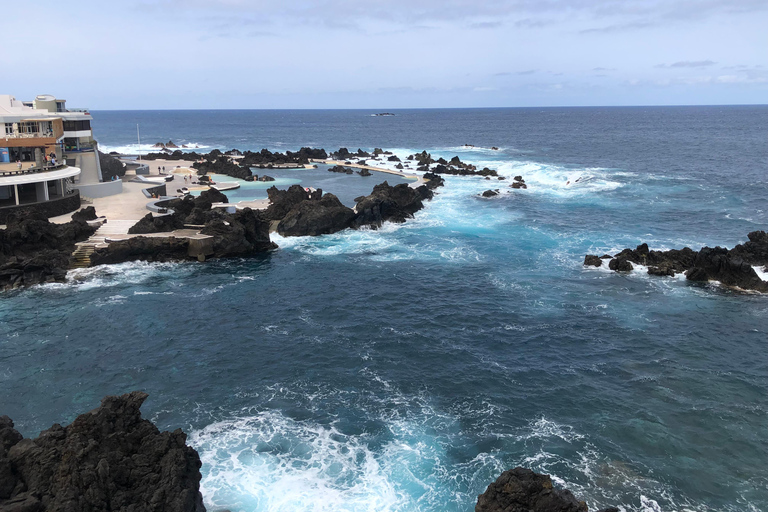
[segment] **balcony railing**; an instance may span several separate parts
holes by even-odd
[[[24,162],[23,165],[27,164],[31,164],[31,167],[13,170],[0,170],[0,176],[6,177],[7,176],[14,176],[32,174],[57,170],[63,169],[68,166],[65,164],[59,164],[55,166],[48,166],[38,167],[34,166],[34,163]]]
[[[23,133],[19,132],[11,133],[5,133],[4,138],[12,139],[40,138],[54,138],[55,136],[52,131],[47,131],[43,132],[29,132]],[[1,135],[0,138],[3,138]]]

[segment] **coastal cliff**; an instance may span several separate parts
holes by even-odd
[[[179,429],[172,432],[161,432],[152,422],[141,418],[140,407],[149,395],[138,390],[121,396],[106,396],[98,408],[79,416],[68,426],[54,425],[35,439],[23,439],[8,416],[0,416],[0,512],[50,512],[110,510],[116,512],[152,511],[161,512],[206,512],[199,489],[201,463],[197,452],[186,444],[186,435]]]

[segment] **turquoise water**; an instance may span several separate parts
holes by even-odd
[[[215,182],[236,182],[241,186],[237,189],[224,191],[230,202],[235,202],[262,199],[267,199],[267,189],[273,186],[284,190],[294,184],[300,184],[306,187],[312,187],[336,194],[342,203],[349,207],[354,207],[356,197],[370,194],[374,185],[386,181],[392,186],[402,183],[412,183],[414,179],[406,179],[400,176],[381,172],[372,172],[372,176],[363,177],[356,174],[349,175],[329,172],[328,165],[317,164],[317,169],[299,169],[281,170],[253,168],[252,172],[257,176],[270,175],[276,181],[266,182],[249,182],[224,175],[213,174]],[[199,191],[192,194],[198,195]]]
[[[768,416],[768,303],[765,297],[642,274],[621,275],[581,266],[584,254],[611,252],[646,241],[654,248],[739,244],[749,231],[766,228],[767,107],[625,109],[530,109],[403,111],[394,117],[373,118],[361,111],[94,112],[94,129],[103,146],[129,145],[137,121],[149,137],[221,148],[384,147],[403,155],[422,150],[496,168],[505,176],[523,175],[530,188],[485,201],[476,194],[501,185],[472,177],[446,177],[446,188],[408,223],[314,238],[274,238],[281,249],[259,259],[177,264],[135,263],[89,269],[73,275],[70,282],[7,293],[0,302],[0,407],[27,436],[95,407],[102,396],[141,388],[151,394],[142,411],[162,428],[184,428],[203,459],[203,492],[209,509],[339,511],[470,511],[479,493],[502,471],[520,464],[549,473],[593,506],[620,505],[624,511],[693,510],[765,510],[768,506]],[[369,178],[342,175],[341,187]]]

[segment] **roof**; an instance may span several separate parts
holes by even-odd
[[[50,171],[11,176],[4,176],[0,175],[0,186],[8,186],[49,181],[76,176],[81,173],[81,169],[76,167],[65,167],[67,168]]]

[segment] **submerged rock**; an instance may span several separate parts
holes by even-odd
[[[523,467],[517,467],[501,474],[495,482],[489,485],[486,491],[478,497],[474,512],[588,512],[588,507],[584,501],[580,501],[568,490],[555,488],[549,475],[539,474]],[[612,507],[597,512],[618,512],[617,508]]]
[[[499,195],[499,190],[497,189],[495,190],[488,190],[484,191],[481,195],[482,197],[487,198],[494,197]]]
[[[173,512],[205,512],[199,487],[201,463],[197,452],[186,444],[186,435],[179,428],[173,432],[160,432],[152,422],[141,418],[140,408],[148,394],[138,391],[120,396],[109,396],[103,399],[101,406],[78,417],[67,427],[56,424],[35,439],[23,439],[7,416],[0,417],[0,512],[101,511],[127,512],[140,511]]]

